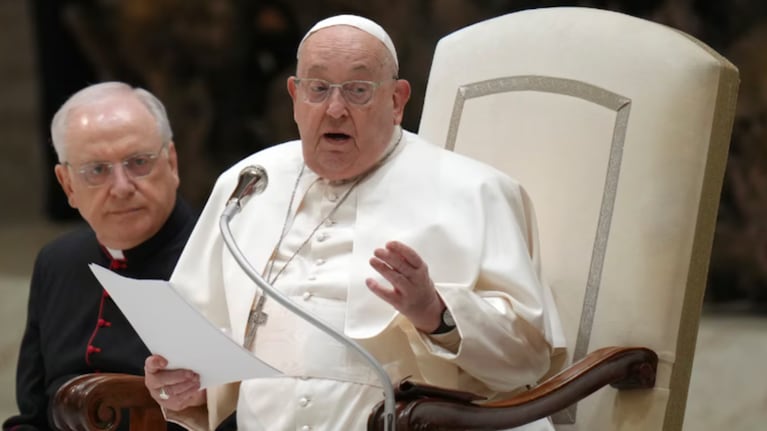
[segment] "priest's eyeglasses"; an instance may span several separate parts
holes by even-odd
[[[139,153],[122,160],[120,163],[125,173],[131,178],[140,178],[151,174],[162,151],[166,148],[167,144],[163,143],[159,150],[155,152]],[[73,168],[83,179],[88,185],[94,187],[101,186],[112,180],[114,171],[114,163],[110,162],[92,162],[83,164],[76,168],[67,162],[62,163]]]
[[[382,82],[355,80],[334,84],[322,79],[314,79],[308,78],[302,79],[296,78],[294,81],[301,90],[304,96],[304,101],[311,103],[323,103],[329,96],[332,92],[333,88],[338,88],[345,100],[349,103],[355,105],[364,105],[370,102],[376,89],[380,86]]]

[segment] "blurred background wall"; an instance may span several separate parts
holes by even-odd
[[[478,21],[522,9],[551,6],[588,6],[625,12],[675,27],[704,41],[739,66],[742,81],[728,167],[723,192],[706,299],[708,308],[761,316],[767,309],[767,58],[767,3],[762,0],[606,0],[602,1],[494,0],[129,0],[0,0],[0,201],[0,321],[7,335],[0,346],[0,406],[12,406],[13,369],[24,316],[27,279],[38,247],[80,219],[68,206],[52,174],[55,161],[48,134],[48,122],[55,111],[71,93],[92,82],[115,79],[146,87],[160,97],[167,106],[175,134],[182,179],[181,192],[194,206],[201,207],[218,173],[242,157],[270,145],[297,137],[284,79],[293,73],[297,41],[312,24],[323,17],[347,11],[377,19],[390,33],[399,51],[402,77],[410,80],[414,93],[406,111],[405,126],[416,131],[435,42],[445,34]],[[749,333],[764,323],[749,320],[748,327],[714,328],[733,343],[728,349],[740,349],[732,330]],[[715,337],[711,349],[721,348],[725,342]]]

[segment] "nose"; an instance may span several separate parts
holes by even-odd
[[[110,189],[110,192],[113,196],[122,198],[128,196],[134,192],[136,188],[132,178],[127,173],[122,165],[123,164],[115,164],[112,171],[113,179]]]
[[[343,95],[341,88],[337,87],[332,87],[328,96],[328,102],[326,110],[326,113],[330,116],[337,119],[345,116],[348,112],[348,106],[346,101]]]

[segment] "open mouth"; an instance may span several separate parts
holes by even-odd
[[[350,139],[350,135],[349,135],[342,133],[326,133],[323,135],[326,139],[334,141],[341,141],[345,140]]]

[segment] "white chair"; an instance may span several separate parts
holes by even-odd
[[[559,430],[602,431],[680,431],[682,427],[704,289],[739,80],[737,69],[719,54],[687,34],[659,24],[618,13],[586,8],[567,7],[529,10],[498,17],[464,28],[441,39],[435,52],[427,88],[419,133],[434,143],[488,163],[518,179],[528,192],[537,211],[544,275],[552,287],[566,333],[569,362],[585,361],[526,394],[491,407],[478,407],[459,396],[457,401],[432,392],[401,401],[397,429],[500,429],[549,415],[577,401],[553,416]],[[652,386],[652,351],[659,357],[652,389],[620,390],[599,387],[638,372],[644,386]],[[619,349],[589,353],[608,346],[643,346],[651,350]],[[372,416],[370,429],[376,429],[378,417]]]

